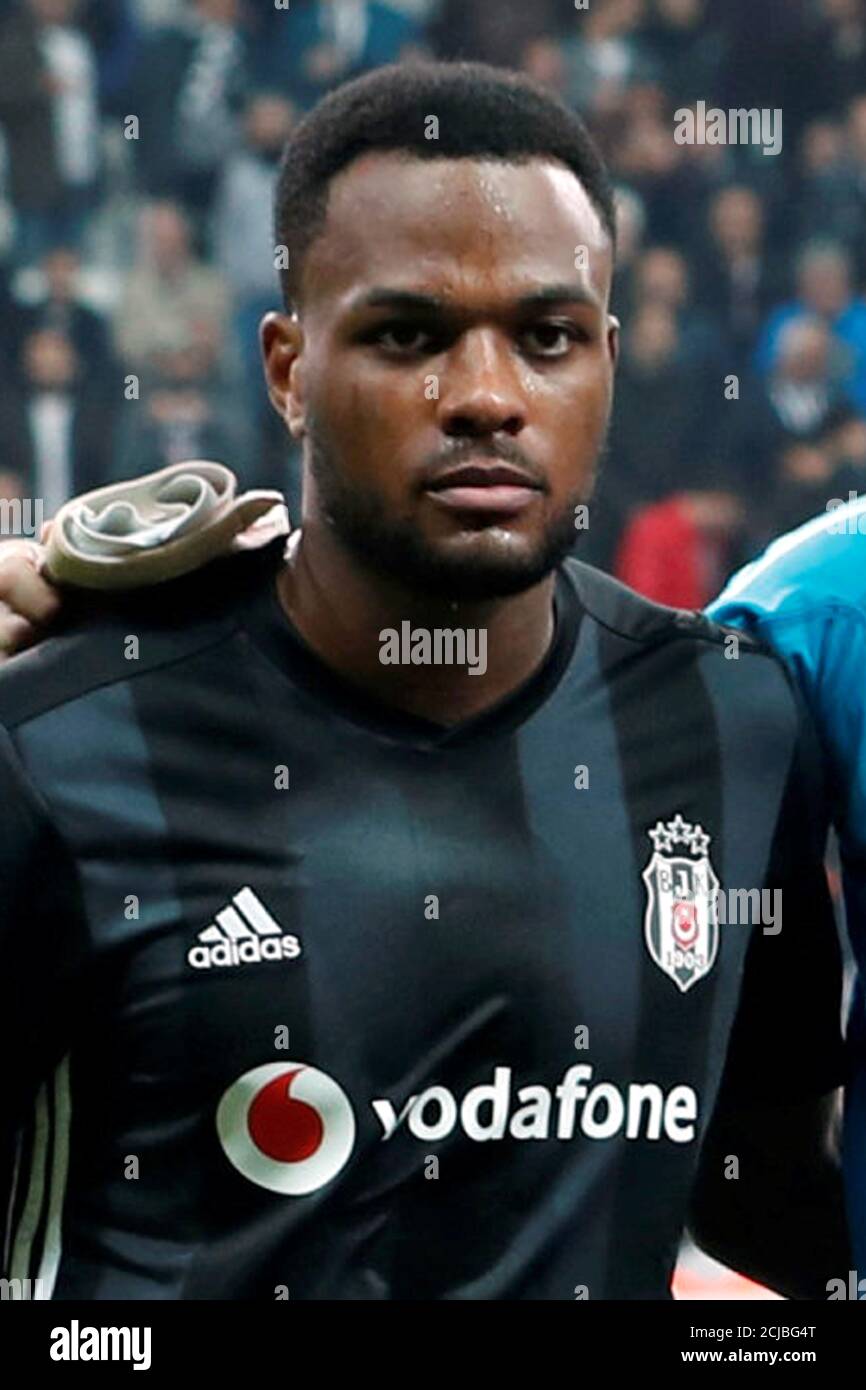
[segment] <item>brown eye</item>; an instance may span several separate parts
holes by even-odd
[[[415,324],[389,324],[375,333],[374,341],[387,352],[408,355],[424,352],[430,347],[431,335],[424,329]]]
[[[579,335],[574,325],[560,323],[546,322],[540,323],[525,331],[522,336],[525,349],[533,356],[552,358],[565,356],[571,349]]]

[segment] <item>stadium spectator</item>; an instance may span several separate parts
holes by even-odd
[[[696,372],[683,358],[675,313],[664,304],[650,303],[635,308],[625,330],[616,391],[616,410],[612,421],[608,459],[603,476],[605,506],[616,506],[620,512],[617,530],[631,509],[645,502],[658,500],[687,486],[695,465],[695,452],[702,415]]]
[[[741,419],[740,454],[759,472],[763,472],[774,454],[789,441],[814,439],[821,434],[830,419],[837,416],[844,406],[844,394],[837,384],[839,351],[824,320],[804,316],[789,320],[780,331],[775,361],[770,377],[756,382],[755,396],[746,393],[738,414]]]
[[[851,160],[854,180],[862,196],[866,197],[866,91],[853,97],[847,109],[846,124],[849,156]]]
[[[723,376],[705,323],[684,311],[689,287],[681,257],[667,248],[651,248],[637,260],[631,279],[630,305],[624,327],[608,453],[593,503],[591,533],[580,550],[591,562],[609,568],[634,513],[646,504],[658,502],[701,484],[703,490],[735,489],[740,481],[737,470],[730,465],[725,447],[729,406],[721,387]],[[686,338],[681,323],[688,326]]]
[[[122,116],[128,112],[129,88],[137,60],[141,35],[133,0],[85,0],[81,13],[81,26],[92,43],[97,66],[99,102],[102,112]]]
[[[217,269],[198,260],[193,253],[189,223],[180,209],[171,202],[159,202],[146,207],[140,217],[139,256],[129,275],[115,317],[115,341],[118,353],[134,370],[142,373],[165,371],[167,363],[179,354],[192,356],[201,371],[216,370],[225,346],[229,304],[224,278]]]
[[[842,363],[839,347],[822,319],[806,316],[790,321],[781,332],[778,360],[768,379],[746,371],[739,377],[738,398],[726,403],[717,434],[718,456],[724,460],[724,472],[731,484],[739,489],[749,510],[749,533],[757,547],[762,548],[776,531],[774,508],[780,498],[787,518],[792,513],[780,485],[780,460],[788,447],[800,443],[811,448],[824,448],[825,433],[853,414],[841,385]]]
[[[780,335],[786,323],[807,313],[816,316],[825,322],[840,345],[846,349],[846,367],[841,383],[852,404],[866,416],[866,303],[853,289],[851,259],[842,246],[827,242],[810,244],[799,255],[796,272],[796,299],[778,306],[766,322],[759,339],[755,361],[760,372],[769,373],[776,363]]]
[[[800,99],[810,114],[840,113],[851,98],[866,91],[866,10],[862,0],[818,0],[808,8],[809,32],[803,45],[805,78]]]
[[[95,197],[99,163],[99,119],[96,69],[92,46],[75,23],[79,0],[24,0],[23,5],[8,17],[0,30],[0,118],[8,152],[10,193],[18,224],[14,253],[20,264],[37,260],[52,239],[60,238],[78,245]]]
[[[841,124],[825,117],[811,122],[804,130],[800,148],[796,200],[794,210],[794,226],[798,243],[830,238],[843,243],[851,254],[863,256],[861,245],[863,220],[866,213],[866,187],[859,187],[849,138]]]
[[[706,142],[706,112],[700,107],[695,113],[695,142],[673,146],[679,154],[664,179],[656,179],[649,204],[650,224],[654,240],[676,242],[690,257],[698,254],[705,245],[707,211],[712,201],[720,191],[738,180],[739,175],[736,146]],[[661,125],[665,138],[670,142],[673,121],[670,117]],[[772,170],[762,170],[768,197],[772,181]]]
[[[551,39],[562,19],[563,9],[553,0],[536,0],[529,6],[525,0],[501,0],[495,5],[470,5],[464,0],[442,0],[430,27],[430,36],[436,56],[446,59],[478,60],[509,67],[522,66],[528,48],[531,44],[544,41],[558,54],[558,47]],[[568,16],[570,22],[575,23],[574,16]]]
[[[834,460],[832,451],[823,439],[810,441],[790,442],[781,447],[774,462],[774,484],[767,511],[764,515],[766,535],[757,538],[755,550],[782,530],[786,531],[800,525],[826,509],[827,502],[836,492],[834,481]]]
[[[703,0],[656,0],[643,27],[643,41],[652,63],[655,79],[664,90],[677,94],[677,100],[689,106],[698,99],[710,97],[718,88],[719,76],[724,58],[724,43],[714,19],[712,7]]]
[[[748,108],[783,109],[786,140],[793,144],[802,123],[809,113],[807,86],[811,64],[811,45],[814,41],[810,18],[816,0],[764,0],[757,11],[753,0],[725,0],[724,5],[713,5],[713,21],[720,33],[725,50],[718,89],[711,103],[725,109]],[[764,169],[761,177],[772,177],[772,169]],[[764,159],[762,164],[769,165],[774,161]]]
[[[658,602],[689,609],[701,609],[715,596],[719,582],[729,574],[737,558],[736,543],[743,518],[742,504],[734,492],[713,489],[682,492],[639,509],[626,528],[614,566],[616,576],[646,596]]]
[[[866,486],[866,421],[850,411],[843,411],[832,417],[825,426],[824,440],[833,460],[834,477],[842,490],[840,495],[846,500],[848,488],[860,494]]]
[[[269,25],[256,49],[255,75],[258,85],[281,90],[302,109],[309,108],[333,86],[370,68],[394,61],[420,51],[424,31],[411,17],[378,0],[307,0],[279,11],[274,22]]]
[[[742,445],[738,458],[743,465],[741,494],[746,507],[748,554],[757,554],[781,532],[797,526],[825,510],[833,497],[843,502],[866,489],[866,422],[845,404],[834,406],[819,427],[800,437],[778,431],[775,436],[775,445],[761,469],[747,467],[752,461],[747,442]]]
[[[241,419],[197,373],[195,364],[183,359],[174,359],[163,377],[155,380],[138,408],[124,413],[120,423],[116,475],[125,477],[151,471],[189,459],[208,459],[228,462],[247,485],[257,482],[256,459],[251,458],[250,441]]]
[[[140,132],[134,144],[144,191],[154,196],[169,196],[184,202],[193,213],[206,214],[222,164],[238,145],[240,113],[249,86],[248,55],[239,0],[191,0],[181,22],[157,28],[145,38],[132,82],[130,109],[139,116]]]
[[[711,314],[727,345],[739,357],[745,354],[770,306],[778,296],[779,274],[766,237],[766,215],[761,198],[752,188],[739,184],[731,184],[719,191],[710,201],[707,212],[707,242],[705,251],[695,257],[696,302]]]
[[[0,333],[0,381],[13,371],[17,355],[20,333],[20,309],[11,292],[8,268],[0,262],[0,325],[3,329]]]
[[[565,92],[570,103],[589,116],[609,110],[632,82],[652,74],[649,50],[639,29],[647,9],[645,0],[600,0],[589,5],[562,46],[565,63]]]
[[[42,328],[54,329],[68,338],[75,351],[83,378],[104,390],[115,384],[116,365],[112,351],[108,329],[102,316],[86,305],[79,296],[80,258],[75,248],[60,244],[49,250],[42,260],[42,293],[34,302],[19,306],[15,314],[16,342]]]
[[[850,161],[851,178],[855,208],[847,223],[837,235],[843,235],[856,261],[860,284],[866,276],[866,247],[862,233],[866,218],[866,90],[852,99],[848,107],[845,131],[847,144],[847,156]]]
[[[866,493],[866,421],[847,407],[840,407],[832,412],[826,421],[820,434],[813,443],[826,459],[825,470],[820,479],[822,494],[817,500],[816,512],[826,509],[834,498],[844,503]],[[776,532],[772,527],[764,539],[772,539]],[[800,520],[808,519],[800,515]],[[775,513],[772,518],[775,524]]]
[[[113,453],[112,411],[102,392],[96,392],[84,379],[78,356],[70,339],[54,328],[39,328],[24,339],[21,348],[20,383],[8,386],[0,401],[0,436],[3,440],[3,465],[21,478],[22,496],[42,499],[46,519],[73,493],[94,488],[108,481]]]
[[[687,260],[677,248],[668,246],[654,246],[646,249],[637,260],[634,270],[634,294],[635,306],[657,305],[672,312],[677,325],[680,358],[694,367],[715,364],[717,359],[717,341],[711,325],[704,315],[691,304],[690,272]]]
[[[258,325],[264,313],[279,304],[271,208],[278,161],[293,120],[293,108],[284,98],[273,94],[258,94],[249,101],[243,121],[244,145],[226,164],[216,196],[213,225],[214,258],[232,295],[235,334],[241,355],[248,402],[257,402],[263,411],[267,403],[258,342]]]
[[[612,301],[616,312],[621,316],[628,314],[633,301],[634,287],[634,269],[642,248],[646,222],[646,215],[642,200],[631,188],[623,185],[616,188],[615,197],[617,224],[617,262]]]
[[[648,237],[652,241],[674,243],[691,256],[703,243],[705,235],[705,209],[716,192],[736,179],[736,164],[732,151],[722,144],[677,144],[673,137],[674,123],[668,100],[659,100],[659,90],[654,84],[642,84],[625,95],[616,121],[609,122],[609,137],[605,144],[612,169],[618,181],[638,192],[646,209]]]

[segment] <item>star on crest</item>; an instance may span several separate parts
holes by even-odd
[[[679,812],[672,820],[664,824],[660,819],[648,834],[657,853],[670,852],[675,845],[684,845],[694,856],[701,857],[707,854],[711,836],[705,832],[700,824],[693,825],[685,820]]]
[[[693,848],[695,852],[702,856],[707,853],[710,840],[710,836],[706,833],[700,825],[696,825],[693,830],[692,841]]]
[[[671,836],[668,830],[660,820],[653,829],[648,832],[656,851],[663,851],[670,850],[671,846]]]

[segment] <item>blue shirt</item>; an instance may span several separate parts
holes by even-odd
[[[707,611],[717,621],[749,629],[771,646],[788,663],[812,710],[827,756],[835,799],[834,821],[839,835],[848,930],[859,976],[852,1001],[848,1032],[851,1065],[846,1104],[844,1158],[849,1215],[858,1269],[866,1275],[866,1183],[863,1164],[866,1147],[866,877],[866,498],[861,497],[828,511],[771,544],[761,557],[738,572]],[[808,1044],[808,1019],[804,1019],[804,1038],[791,1039],[792,1051]]]
[[[842,383],[850,402],[860,414],[866,413],[866,302],[855,298],[829,326],[834,337],[849,350],[850,358]],[[779,306],[770,316],[763,330],[755,352],[755,365],[762,376],[770,373],[776,361],[780,336],[787,324],[796,319],[814,317],[802,301],[792,301]]]

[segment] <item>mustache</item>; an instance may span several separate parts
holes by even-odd
[[[471,460],[487,458],[511,464],[524,471],[536,486],[544,492],[549,491],[548,482],[525,452],[513,440],[477,439],[462,437],[448,442],[439,450],[427,457],[422,466],[418,489],[423,491],[444,469],[456,467]]]

